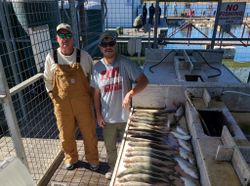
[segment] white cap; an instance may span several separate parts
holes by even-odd
[[[56,32],[58,32],[60,30],[66,30],[72,33],[72,30],[70,25],[66,23],[63,23],[59,24],[56,28]]]

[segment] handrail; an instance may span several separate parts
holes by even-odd
[[[43,78],[43,73],[39,73],[35,75],[19,84],[15,86],[10,89],[10,95],[12,96],[18,92],[19,92],[35,82],[40,79]]]
[[[7,96],[4,94],[0,93],[0,103],[3,103],[3,99]]]

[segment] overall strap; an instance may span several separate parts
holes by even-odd
[[[80,49],[76,49],[76,63],[80,63],[81,52]]]
[[[57,49],[53,49],[53,53],[54,61],[57,65],[58,63],[58,58],[57,53]]]

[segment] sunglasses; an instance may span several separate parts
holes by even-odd
[[[101,41],[100,46],[104,48],[108,47],[112,47],[116,45],[116,41],[111,41],[109,42],[102,42]]]
[[[72,38],[72,33],[59,33],[57,35],[62,39],[66,39],[64,38],[68,39]]]

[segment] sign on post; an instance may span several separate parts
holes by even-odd
[[[220,12],[218,18],[219,16],[218,24],[221,25],[227,25],[238,24],[242,24],[243,18],[244,18],[244,14],[245,10],[246,2],[236,2],[234,3],[222,3]]]

